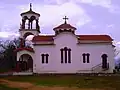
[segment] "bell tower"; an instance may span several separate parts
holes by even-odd
[[[20,25],[20,29],[19,30],[20,34],[20,38],[24,39],[29,35],[35,35],[35,36],[39,35],[40,31],[40,28],[38,22],[39,24],[39,20],[40,14],[33,11],[32,9],[32,5],[30,2],[30,7],[29,11],[21,13],[22,21],[21,20],[22,23]]]

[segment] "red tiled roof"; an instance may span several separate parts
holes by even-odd
[[[27,48],[23,47],[25,48],[18,48],[14,51],[16,52],[23,51],[21,50],[26,50],[32,52],[34,52],[33,48]]]
[[[36,14],[40,16],[40,14],[35,12],[31,10],[28,11],[23,13],[21,13],[21,17],[23,14]]]
[[[48,35],[46,36],[37,36],[33,37],[32,41],[34,42],[37,41],[53,41],[53,36],[55,35]]]
[[[77,29],[69,24],[64,24],[66,23],[62,24],[57,27],[53,28],[53,30],[60,29],[64,29],[71,28],[76,30]]]
[[[75,35],[79,37],[79,40],[85,40],[88,41],[86,40],[91,41],[89,40],[94,41],[112,41],[113,39],[108,35]],[[33,42],[40,41],[53,41],[53,39],[54,35],[47,35],[49,36],[45,35],[47,36],[37,36],[33,37],[33,41],[32,39]]]
[[[94,41],[92,40],[97,41],[113,41],[113,39],[108,35],[77,35],[79,38],[79,40],[91,40]]]

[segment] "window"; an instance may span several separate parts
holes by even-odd
[[[70,48],[68,49],[67,47],[63,47],[65,48],[60,49],[61,53],[61,63],[71,63],[71,49]]]
[[[61,49],[61,63],[63,63],[63,49]]]
[[[86,54],[87,58],[87,63],[90,63],[89,58],[90,54],[88,53]]]
[[[48,63],[48,60],[49,54],[41,54],[42,59],[42,63]]]
[[[44,54],[41,54],[42,59],[42,63],[44,63]]]
[[[48,56],[50,55],[46,54],[46,63],[48,63]]]
[[[71,49],[68,49],[68,63],[71,63]]]
[[[85,54],[83,54],[83,62],[84,64],[86,60],[85,59]]]
[[[86,54],[84,53],[82,54],[83,58],[83,63],[90,63],[89,57],[91,55],[88,53]]]
[[[68,51],[67,47],[64,48],[65,56],[65,63],[67,63],[67,49]]]

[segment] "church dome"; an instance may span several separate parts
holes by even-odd
[[[62,24],[52,29],[54,30],[56,35],[62,32],[70,32],[74,34],[76,29],[76,28],[69,24],[67,24],[66,20],[69,19],[65,16],[66,17],[62,19],[65,19],[65,22]]]

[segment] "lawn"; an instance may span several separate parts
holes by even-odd
[[[63,86],[72,87],[87,88],[99,88],[101,89],[106,88],[108,90],[120,90],[120,77],[118,76],[87,76],[89,77],[85,76],[70,75],[66,75],[62,76],[64,75],[50,76],[48,76],[44,75],[46,76],[40,75],[42,76],[15,76],[7,77],[3,78],[11,81],[27,82],[33,83],[34,85],[45,86]]]

